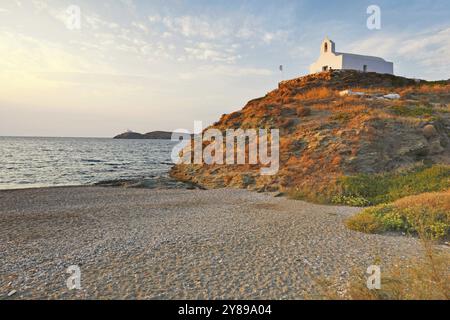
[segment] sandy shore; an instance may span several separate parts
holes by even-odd
[[[417,240],[408,237],[368,235],[347,230],[342,223],[345,217],[358,211],[354,208],[315,205],[241,190],[157,190],[87,187],[75,187],[5,191],[0,191],[0,298],[85,299],[107,299],[112,298],[137,299],[234,299],[238,298],[259,299],[296,299],[311,295],[315,283],[313,279],[338,274],[344,283],[348,274],[356,269],[363,270],[380,258],[382,267],[402,256],[417,253],[420,247]],[[82,272],[80,291],[69,291],[66,286],[66,268],[72,265],[79,265]]]

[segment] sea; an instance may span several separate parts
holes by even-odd
[[[45,187],[92,185],[104,182],[125,181],[148,181],[167,179],[169,170],[173,165],[171,158],[172,147],[177,143],[169,140],[119,140],[104,138],[54,138],[32,137],[0,137],[0,190]]]

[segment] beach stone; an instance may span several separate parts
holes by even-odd
[[[17,293],[17,291],[15,290],[13,290],[8,293],[8,297],[11,297]]]

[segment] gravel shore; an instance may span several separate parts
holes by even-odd
[[[398,236],[367,235],[346,229],[343,224],[344,218],[360,210],[356,208],[317,205],[242,190],[154,190],[94,187],[67,187],[4,191],[0,191],[0,299],[255,299],[299,299],[312,296],[316,279],[338,275],[344,285],[349,273],[365,269],[376,261],[383,267],[389,265],[393,260],[418,253],[421,247],[416,239]],[[77,264],[81,269],[81,290],[68,290],[66,268]]]

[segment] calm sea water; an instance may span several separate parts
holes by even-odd
[[[172,165],[171,152],[174,142],[163,140],[122,140],[87,138],[39,138],[17,137],[0,137],[0,189],[11,189],[37,187],[81,185],[87,185],[109,180],[134,179],[150,179],[166,175]]]

